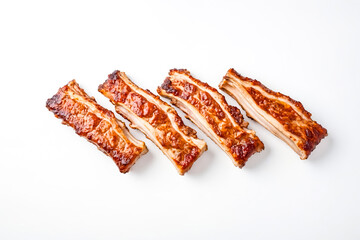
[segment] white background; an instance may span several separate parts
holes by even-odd
[[[358,1],[172,1],[115,1],[111,2],[77,1],[0,1],[0,78],[1,82],[0,195],[0,239],[360,239],[359,180],[359,107],[360,5]],[[250,126],[264,142],[266,149],[252,157],[243,169],[235,168],[225,153],[191,123],[184,119],[185,123],[197,130],[199,138],[205,139],[209,148],[185,176],[179,176],[169,160],[141,132],[130,130],[136,137],[146,142],[150,152],[138,160],[128,174],[120,174],[112,160],[55,118],[45,107],[46,100],[73,78],[104,107],[114,110],[113,106],[96,89],[114,69],[124,70],[135,83],[154,92],[171,68],[187,68],[196,77],[216,87],[231,66],[242,74],[257,79],[274,90],[282,92],[302,102],[313,118],[328,129],[329,134],[306,161],[302,161],[288,146],[250,119]],[[226,95],[228,102],[237,106],[236,102]]]

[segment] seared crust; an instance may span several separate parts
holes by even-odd
[[[169,77],[166,78],[161,86],[156,90],[160,95],[171,99],[173,103],[187,113],[188,117],[226,152],[232,159],[234,164],[239,167],[243,167],[250,156],[256,152],[261,151],[264,147],[262,143],[255,134],[255,132],[247,129],[248,123],[244,121],[243,117],[239,109],[233,106],[229,106],[226,101],[224,96],[219,93],[216,89],[203,82],[191,76],[189,71],[182,69],[172,69],[169,73]]]
[[[169,105],[148,90],[143,90],[136,85],[128,78],[124,72],[114,71],[103,84],[99,86],[98,90],[107,97],[116,107],[116,111],[131,122],[131,127],[141,130],[147,137],[155,143],[172,162],[180,174],[182,175],[190,169],[193,164],[208,147],[205,142],[197,138],[196,131],[189,127],[184,125],[183,121],[178,115],[174,108]]]
[[[311,113],[305,110],[301,102],[295,100],[281,93],[272,91],[256,80],[242,76],[233,69],[229,69],[219,86],[223,90],[233,96],[245,110],[250,117],[259,122],[276,135],[285,141],[300,155],[301,159],[306,159],[325,136],[327,136],[327,130],[315,121],[311,120]]]
[[[85,138],[90,142],[96,145],[99,149],[112,158],[122,173],[126,173],[139,157],[147,152],[147,149],[144,142],[137,140],[130,135],[124,123],[115,118],[114,113],[97,104],[94,98],[89,97],[79,86],[74,79],[58,91],[53,97],[47,100],[46,107],[58,118],[63,119],[62,123],[70,126],[75,129],[77,134]]]

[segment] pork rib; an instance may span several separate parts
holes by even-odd
[[[263,85],[258,81],[242,76],[233,69],[229,69],[219,86],[222,90],[226,92],[238,102],[246,112],[249,117],[257,121],[275,135],[284,141],[299,155],[301,159],[307,159],[310,154],[325,136],[327,136],[327,130],[315,121],[311,120],[311,114],[305,110],[302,104],[281,93],[272,91]]]
[[[162,85],[157,90],[160,95],[171,99],[171,102],[187,114],[187,117],[193,122],[217,144],[219,145],[232,160],[235,166],[243,167],[250,156],[256,152],[260,151],[264,148],[263,144],[256,135],[254,131],[247,129],[248,123],[244,121],[239,109],[228,105],[224,97],[215,89],[191,76],[189,71],[182,69],[172,69]]]
[[[126,173],[139,157],[147,152],[145,143],[134,138],[130,133],[123,122],[115,118],[114,113],[97,104],[94,98],[88,96],[83,89],[81,89],[74,79],[58,91],[53,97],[47,100],[46,106],[50,111],[54,113],[56,117],[63,120],[63,124],[68,125],[75,129],[77,134],[85,138],[90,142],[96,145],[102,152],[111,157],[118,167],[121,173]]]
[[[116,111],[131,122],[130,127],[140,130],[152,141],[156,144],[163,153],[169,158],[181,176],[190,169],[193,164],[208,147],[204,141],[197,138],[196,131],[189,127],[185,126],[182,120],[178,115],[174,108],[164,102],[157,96],[153,94],[148,90],[143,90],[136,85],[128,78],[124,72],[116,71],[109,75],[107,80],[99,86],[99,91],[108,98],[115,106]]]

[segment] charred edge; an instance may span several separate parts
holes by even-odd
[[[98,87],[98,91],[102,93],[103,93],[104,89],[104,85],[107,83],[105,81],[104,83],[99,85]]]
[[[243,117],[243,116],[238,108],[234,106],[230,106],[229,104],[229,111],[231,115],[239,125],[243,125],[245,123]]]
[[[62,93],[61,95],[59,91],[57,94],[56,94],[52,97],[48,99],[47,98],[46,104],[46,108],[47,106],[48,110],[53,111],[56,107],[57,106],[61,104],[62,100]]]
[[[179,94],[179,91],[176,89],[172,87],[172,83],[170,78],[168,76],[164,81],[162,85],[161,84],[161,89],[162,89],[168,93],[170,93],[176,96],[180,95]]]
[[[306,153],[306,159],[316,147],[321,141],[321,140],[327,136],[327,130],[320,125],[317,125],[316,127],[312,129],[312,132],[310,129],[306,129],[305,132],[305,134],[307,138],[304,144],[303,145],[303,149]]]
[[[111,80],[115,80],[119,79],[120,70],[119,72],[119,70],[115,70],[114,72],[108,75],[108,78]]]
[[[235,145],[230,148],[232,149],[230,149],[234,156],[235,160],[239,163],[239,168],[243,167],[251,155],[253,155],[256,151],[256,147],[253,141],[251,140],[250,142],[243,144]]]
[[[127,173],[132,165],[134,161],[132,161],[132,159],[127,156],[123,155],[125,154],[118,153],[116,152],[115,154],[114,152],[112,157],[119,169],[121,173]]]
[[[192,166],[194,163],[198,158],[200,154],[200,149],[197,147],[192,147],[191,152],[184,155],[184,156],[182,164],[182,169],[184,172],[184,173],[188,171]]]
[[[107,89],[108,85],[114,84],[116,80],[120,79],[120,72],[119,70],[115,70],[113,73],[109,74],[108,73],[108,78],[104,83],[99,85],[98,87],[98,91],[102,93]]]

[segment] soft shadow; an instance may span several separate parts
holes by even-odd
[[[149,148],[149,151],[144,155],[140,157],[132,167],[131,166],[130,172],[136,174],[140,173],[140,174],[146,171],[153,162],[154,160],[154,156],[151,150]]]
[[[318,162],[328,159],[328,157],[332,154],[334,143],[334,139],[331,137],[333,136],[327,136],[327,137],[323,139],[313,151],[310,155],[307,160],[312,161]]]
[[[268,145],[261,151],[262,152],[256,153],[250,157],[243,168],[245,168],[248,170],[252,170],[258,167],[263,164],[264,164],[265,160],[265,159],[269,158],[270,153],[270,149]]]
[[[215,160],[216,154],[214,154],[214,149],[207,148],[209,149],[203,153],[195,162],[192,167],[185,175],[197,177],[206,174],[207,170]]]

